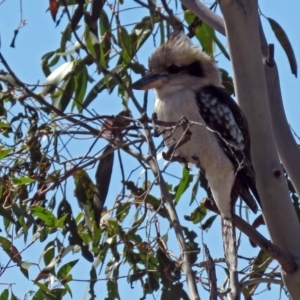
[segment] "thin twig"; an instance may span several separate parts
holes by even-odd
[[[182,262],[181,265],[184,273],[185,273],[189,291],[190,295],[190,299],[195,300],[199,300],[200,298],[197,288],[194,274],[189,261],[189,255],[187,246],[184,238],[183,233],[176,210],[171,196],[169,192],[166,184],[159,168],[156,158],[156,151],[154,142],[148,126],[147,117],[145,122],[141,123],[144,129],[149,149],[150,155],[146,157],[138,153],[137,154],[136,158],[146,161],[153,173],[159,185],[163,202],[165,203],[168,211],[171,222],[171,224],[174,229],[178,242],[182,258]],[[125,148],[122,149],[124,150],[132,155],[134,154],[134,152]]]
[[[242,289],[246,287],[251,285],[263,283],[276,284],[282,285],[284,284],[282,280],[275,279],[271,278],[253,278],[241,283]]]
[[[217,300],[217,294],[218,296],[217,287],[217,280],[215,267],[215,263],[211,256],[208,248],[206,244],[203,244],[205,254],[207,261],[206,269],[207,271],[209,283],[210,293],[210,300]]]
[[[297,266],[293,259],[290,256],[273,244],[263,236],[249,224],[237,215],[233,214],[233,221],[235,226],[252,240],[263,250],[279,262],[283,270],[287,273],[292,273],[296,271]],[[220,214],[215,204],[209,199],[206,198],[201,201],[201,204],[210,210],[214,211],[214,212]]]

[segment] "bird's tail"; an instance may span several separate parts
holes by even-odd
[[[229,270],[231,287],[232,298],[235,299],[239,299],[240,291],[237,269],[237,254],[236,241],[235,228],[233,224],[231,219],[223,218],[222,219],[222,230],[223,244],[225,256],[226,263]]]
[[[222,218],[222,233],[224,250],[226,262],[230,272],[231,271],[237,270],[237,257],[236,244],[236,240],[235,229],[233,225],[232,220],[226,218]]]

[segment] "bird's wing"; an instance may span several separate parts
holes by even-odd
[[[237,170],[237,176],[244,191],[240,193],[242,197],[249,206],[254,211],[258,210],[255,201],[254,201],[249,205],[247,200],[247,196],[243,197],[242,193],[246,193],[249,189],[260,204],[260,201],[255,182],[255,173],[251,162],[250,145],[250,138],[247,121],[243,113],[238,105],[223,88],[213,86],[206,86],[196,91],[197,104],[202,117],[208,127],[208,130],[212,130],[215,134],[222,148]]]

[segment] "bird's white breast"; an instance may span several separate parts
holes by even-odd
[[[177,86],[173,88],[156,90],[157,97],[155,101],[155,105],[154,110],[157,114],[158,120],[170,122],[178,122],[183,116],[190,121],[199,123],[199,125],[193,124],[190,129],[192,133],[191,140],[178,148],[175,154],[185,158],[189,162],[197,164],[204,170],[210,186],[215,193],[223,189],[224,195],[230,196],[231,190],[234,180],[234,172],[232,163],[219,145],[214,133],[207,128],[204,121],[201,116],[197,105],[194,90],[184,89]],[[165,141],[167,146],[178,140],[182,137],[183,131],[182,127],[178,127],[174,133],[170,136],[170,131],[164,134]],[[218,206],[221,211],[228,211],[228,205],[223,209],[219,206],[222,205],[219,200],[220,195],[215,194],[214,197]],[[200,160],[192,159],[196,157]]]

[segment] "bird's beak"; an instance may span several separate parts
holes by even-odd
[[[130,86],[132,89],[141,90],[148,90],[153,88],[157,88],[163,85],[165,80],[168,76],[168,74],[155,74],[149,73],[147,75],[135,82]]]

